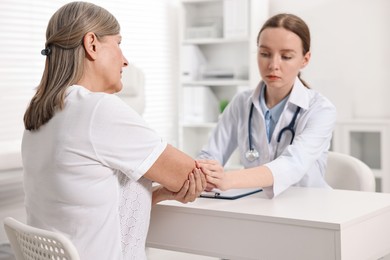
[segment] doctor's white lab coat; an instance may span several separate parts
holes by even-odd
[[[283,111],[276,125],[269,144],[267,138],[264,116],[259,103],[259,96],[265,83],[260,83],[255,90],[249,90],[237,94],[226,108],[217,126],[213,131],[208,143],[197,157],[218,160],[223,166],[238,146],[241,164],[246,168],[250,168],[262,165],[266,165],[272,172],[274,180],[274,186],[263,189],[270,198],[278,195],[291,186],[316,187],[323,187],[330,188],[324,179],[328,151],[337,116],[335,106],[326,98],[315,90],[306,88],[297,77],[294,85]],[[244,155],[249,149],[248,124],[250,107],[254,104],[251,127],[252,135],[252,145],[259,153],[259,158],[251,162]],[[297,107],[301,107],[295,126],[295,137],[293,142],[290,146],[291,135],[289,131],[284,132],[278,144],[277,140],[280,130],[290,124]]]

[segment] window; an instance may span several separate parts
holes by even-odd
[[[121,25],[122,43],[122,50],[128,60],[144,71],[146,80],[146,105],[144,115],[145,120],[167,141],[175,144],[176,136],[176,109],[177,105],[176,84],[178,65],[175,45],[176,41],[176,1],[172,0],[161,1],[149,0],[105,0],[107,1],[91,1],[105,8],[115,15]],[[0,34],[3,38],[0,42],[0,78],[0,142],[21,139],[23,128],[22,118],[27,104],[40,80],[44,65],[45,57],[39,53],[44,47],[46,26],[52,14],[61,6],[70,1],[50,0],[1,0],[0,5]]]

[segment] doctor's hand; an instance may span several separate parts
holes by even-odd
[[[221,190],[226,190],[230,188],[229,184],[228,175],[224,170],[223,166],[218,162],[219,161],[214,160],[200,159],[202,160],[197,160],[197,162],[202,171],[206,176],[207,184],[206,191],[210,191],[213,188],[217,188]]]
[[[200,169],[196,168],[189,174],[189,178],[185,182],[179,192],[173,192],[162,186],[158,186],[153,192],[153,204],[157,203],[164,200],[176,200],[183,203],[193,202],[201,193],[205,189],[207,184],[205,176]]]

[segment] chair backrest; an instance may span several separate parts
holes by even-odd
[[[325,175],[325,179],[330,186],[335,189],[355,190],[362,191],[366,191],[375,192],[375,178],[374,174],[370,168],[366,164],[360,160],[352,156],[346,154],[330,151],[328,155],[327,168]]]
[[[78,260],[80,259],[76,248],[70,240],[62,234],[37,228],[22,223],[10,217],[4,218],[4,225],[6,233],[11,245],[11,247],[15,255],[16,260]]]

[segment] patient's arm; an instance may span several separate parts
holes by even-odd
[[[183,186],[185,182],[189,178],[189,174],[196,168],[196,164],[194,159],[170,145],[167,145],[166,149],[163,152],[152,166],[143,176],[158,183],[165,187],[169,190],[174,192],[178,192]]]

